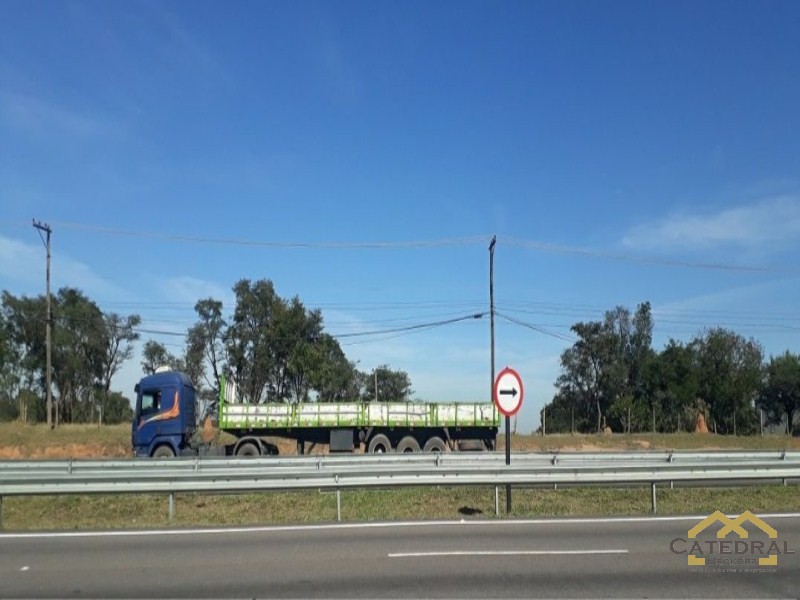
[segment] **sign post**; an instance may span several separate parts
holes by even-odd
[[[511,443],[510,418],[518,412],[522,405],[524,390],[521,378],[514,369],[507,367],[499,372],[494,382],[493,393],[493,400],[499,412],[505,416],[505,424],[506,438],[505,442],[506,454],[506,465],[510,465]],[[507,514],[511,512],[511,487],[509,483],[506,487],[506,508]]]

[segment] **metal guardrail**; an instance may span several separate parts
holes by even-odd
[[[0,461],[0,512],[3,496],[32,495],[152,493],[169,495],[171,519],[175,493],[228,493],[317,489],[337,491],[337,514],[340,515],[340,490],[416,486],[495,486],[497,511],[497,487],[504,485],[544,485],[649,484],[652,488],[653,511],[656,512],[656,484],[677,482],[743,482],[784,481],[800,479],[800,452],[742,452],[671,453],[655,452],[608,453],[517,453],[512,454],[511,465],[505,465],[503,453],[463,453],[379,455],[329,455],[238,459],[220,458],[182,458],[172,459]]]
[[[259,458],[189,457],[158,459],[56,459],[34,460],[0,460],[0,484],[4,475],[15,472],[65,472],[72,473],[94,471],[150,472],[163,469],[172,472],[240,469],[246,467],[278,469],[311,466],[317,469],[325,469],[339,466],[356,467],[379,464],[392,465],[451,465],[504,464],[505,456],[503,452],[458,452],[441,454],[423,453],[360,455],[326,454],[300,456],[279,456]],[[691,464],[724,461],[739,463],[758,461],[777,461],[800,462],[800,452],[773,451],[768,452],[597,452],[593,453],[573,452],[512,452],[512,464],[601,464],[613,465],[623,463],[641,464],[645,463],[660,464],[666,463]]]

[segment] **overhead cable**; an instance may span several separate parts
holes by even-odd
[[[253,240],[234,238],[221,238],[129,230],[69,222],[56,222],[60,228],[86,231],[119,236],[152,238],[169,241],[274,248],[377,249],[411,248],[473,245],[488,241],[488,236],[479,236],[403,241],[345,242],[322,241],[318,242]]]

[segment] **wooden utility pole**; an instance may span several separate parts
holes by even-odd
[[[46,248],[46,283],[47,305],[46,328],[46,401],[47,425],[53,428],[52,409],[51,372],[51,334],[52,320],[51,309],[50,276],[51,240],[52,230],[50,226],[34,219],[33,225],[39,232],[40,238],[43,230],[46,234],[46,238],[41,238]]]
[[[494,250],[496,243],[496,236],[493,236],[489,246],[490,262],[489,266],[490,316],[491,371],[490,394],[490,399],[494,402],[495,359],[495,334],[494,319],[495,315],[494,302],[494,288],[493,284],[494,260]],[[505,416],[505,438],[506,464],[510,465],[511,430],[510,432],[510,417]],[[512,508],[511,487],[509,483],[506,487],[506,513],[510,513]]]
[[[490,331],[491,363],[490,368],[491,372],[490,387],[490,394],[489,398],[493,403],[495,372],[495,350],[494,319],[495,315],[494,310],[493,275],[494,249],[496,242],[496,236],[493,237],[489,246],[490,258],[490,279],[489,283],[490,299]]]

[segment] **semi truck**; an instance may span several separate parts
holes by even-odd
[[[231,434],[234,442],[226,444],[209,443],[202,438],[196,390],[187,374],[175,371],[162,371],[143,377],[135,387],[136,403],[132,425],[132,444],[135,457],[165,458],[177,456],[224,455],[247,457],[277,454],[279,449],[269,438],[287,438],[297,442],[297,454],[305,454],[306,444],[326,445],[330,452],[353,452],[359,449],[366,453],[442,452],[464,450],[494,450],[499,426],[499,415],[494,403],[378,402],[245,403],[239,399],[235,382],[221,377],[216,406],[217,431]]]

